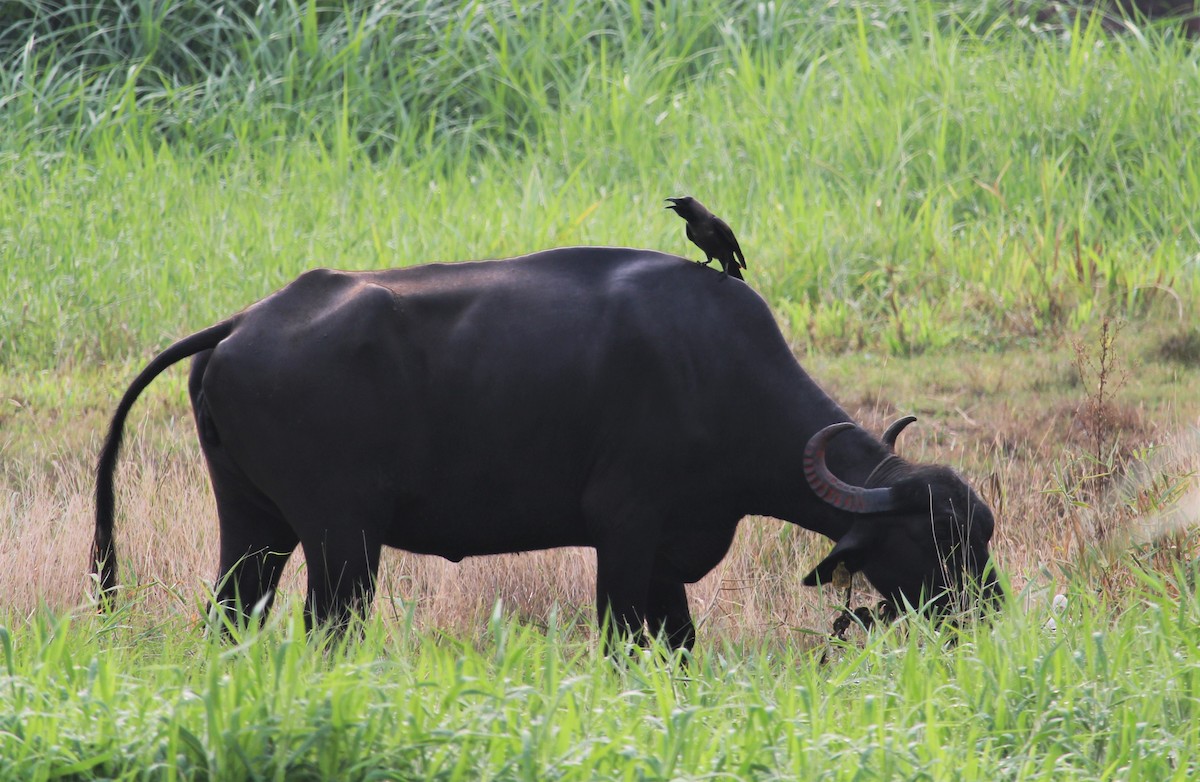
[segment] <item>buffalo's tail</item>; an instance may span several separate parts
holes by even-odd
[[[113,538],[114,522],[114,475],[126,418],[136,399],[158,374],[182,359],[216,346],[232,332],[235,320],[231,319],[195,333],[175,343],[154,358],[133,381],[121,399],[111,421],[108,433],[100,453],[96,473],[96,510],[92,568],[92,573],[98,577],[100,590],[99,596],[102,609],[108,606],[117,585],[117,562]]]

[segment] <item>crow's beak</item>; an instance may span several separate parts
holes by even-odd
[[[666,200],[671,204],[663,208],[667,209],[673,209],[677,207],[679,199],[675,198],[667,198]]]

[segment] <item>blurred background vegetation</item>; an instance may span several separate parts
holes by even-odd
[[[691,192],[733,224],[750,259],[749,279],[803,343],[820,350],[875,349],[904,355],[952,345],[992,349],[1079,327],[1103,315],[1179,314],[1195,297],[1200,177],[1195,162],[1200,96],[1196,53],[1185,22],[1056,4],[896,0],[840,2],[600,2],[400,0],[385,2],[134,0],[63,2],[15,1],[3,6],[0,82],[0,252],[7,295],[0,302],[0,364],[51,365],[139,354],[232,313],[311,266],[366,267],[513,255],[571,242],[647,246],[685,254],[692,250],[660,208],[663,196]]]

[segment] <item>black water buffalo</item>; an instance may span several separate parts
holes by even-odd
[[[557,249],[512,259],[364,272],[312,271],[229,319],[185,338],[155,357],[127,389],[116,410],[99,460],[94,556],[105,595],[116,586],[113,479],[125,418],[140,392],[167,366],[194,354],[189,387],[199,439],[211,474],[220,524],[219,602],[244,610],[272,596],[284,562],[299,543],[308,565],[308,616],[315,622],[340,622],[370,604],[382,545],[450,558],[571,546],[593,546],[597,553],[597,608],[618,632],[662,634],[674,647],[692,647],[695,634],[683,586],[704,577],[725,555],[744,515],[769,515],[816,531],[838,542],[805,583],[828,582],[838,562],[864,574],[884,596],[896,601],[945,603],[972,591],[967,582],[983,583],[985,595],[1000,593],[989,563],[993,515],[972,489],[949,468],[909,464],[857,425],[799,366],[765,302],[751,288],[684,259],[651,251],[598,247]]]

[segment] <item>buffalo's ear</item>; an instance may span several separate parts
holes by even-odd
[[[835,569],[841,563],[852,573],[860,570],[863,556],[873,543],[873,537],[861,524],[857,524],[838,541],[830,553],[803,580],[804,586],[815,586],[833,583]]]

